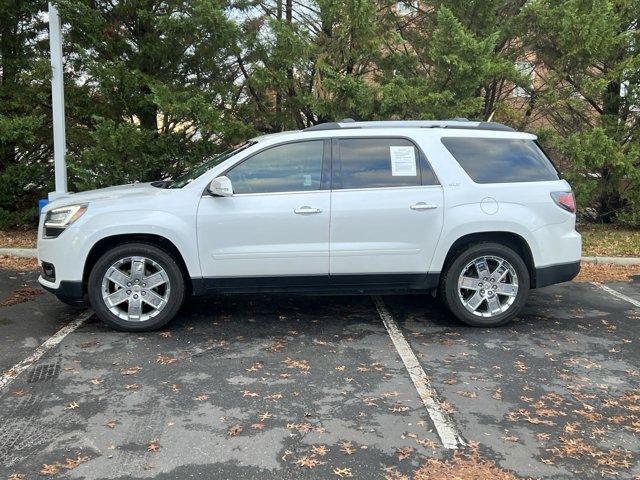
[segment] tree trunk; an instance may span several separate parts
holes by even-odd
[[[598,201],[598,210],[597,214],[598,220],[604,223],[613,223],[616,219],[617,213],[626,206],[621,193],[622,188],[620,175],[616,174],[614,167],[606,162],[600,172],[602,176],[601,183],[601,189]],[[600,117],[604,127],[613,130],[618,122],[622,101],[620,94],[620,89],[621,85],[619,81],[614,81],[608,84],[603,99],[603,115]],[[616,135],[615,131],[611,134]]]

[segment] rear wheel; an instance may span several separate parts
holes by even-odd
[[[528,268],[522,258],[512,249],[504,245],[495,243],[484,243],[461,250],[449,265],[442,279],[439,291],[441,298],[455,316],[463,322],[473,326],[486,327],[500,326],[510,322],[526,302],[530,285]]]
[[[89,300],[97,316],[106,323],[119,330],[130,331],[145,331],[157,329],[169,322],[175,315],[183,303],[185,294],[185,282],[180,268],[170,254],[152,245],[141,243],[126,243],[118,246],[102,255],[96,263],[89,276],[88,287]]]

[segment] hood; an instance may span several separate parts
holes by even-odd
[[[151,183],[136,183],[132,184],[122,185],[74,193],[70,193],[47,204],[43,211],[45,212],[55,208],[82,203],[88,203],[99,200],[120,199],[125,197],[156,194],[162,190],[152,186]]]

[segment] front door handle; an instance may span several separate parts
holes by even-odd
[[[318,208],[314,208],[309,206],[301,206],[301,207],[294,209],[294,213],[297,214],[303,214],[301,215],[308,214],[317,214],[322,212],[322,210]]]
[[[419,202],[417,203],[412,205],[409,207],[413,210],[429,210],[436,209],[438,206],[434,204],[428,204],[424,202]]]

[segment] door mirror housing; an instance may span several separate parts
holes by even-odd
[[[212,180],[208,188],[209,194],[213,196],[217,196],[228,197],[233,195],[233,189],[231,180],[225,176],[221,176]]]

